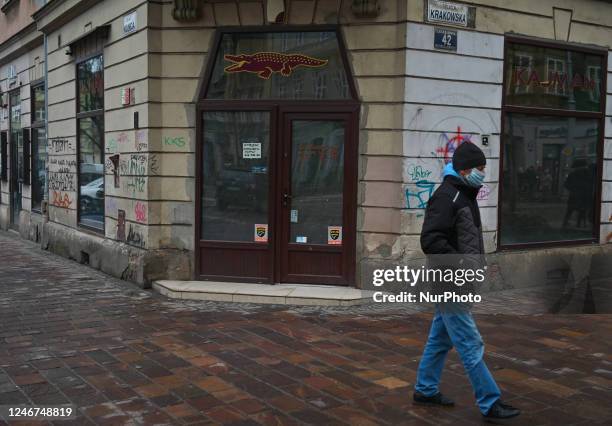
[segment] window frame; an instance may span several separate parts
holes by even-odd
[[[102,77],[104,81],[104,55],[103,51],[97,51],[79,58],[74,62],[75,76],[75,107],[76,111],[75,115],[76,121],[76,179],[77,184],[76,201],[77,227],[98,234],[105,234],[106,202],[103,203],[103,214],[102,227],[100,228],[86,224],[81,222],[81,205],[80,201],[81,195],[81,165],[80,156],[81,146],[80,142],[81,138],[80,123],[81,119],[85,119],[95,117],[102,117],[103,126],[105,124],[104,115],[105,110],[104,103],[104,89],[102,96],[102,102],[101,109],[86,111],[80,111],[79,82],[79,65],[96,58],[102,57]],[[103,133],[102,138],[102,153],[103,159],[102,163],[104,166],[105,146],[105,137]],[[106,199],[105,173],[103,168],[103,174],[102,174]]]
[[[209,50],[212,56],[205,66],[201,77],[202,83],[198,93],[196,107],[200,108],[208,103],[236,103],[252,103],[261,105],[297,102],[298,103],[311,103],[324,102],[330,104],[344,105],[352,103],[359,103],[360,99],[355,82],[355,77],[348,56],[348,50],[344,36],[339,25],[329,24],[317,25],[299,25],[267,26],[230,26],[217,28]],[[211,81],[215,65],[215,58],[220,48],[225,34],[253,33],[287,33],[290,32],[302,33],[307,32],[335,32],[341,61],[346,74],[348,89],[348,97],[344,99],[274,99],[270,98],[258,99],[220,99],[208,98],[208,93],[212,85]],[[301,77],[302,91],[304,82]]]
[[[45,88],[45,82],[43,78],[30,82],[30,110],[31,114],[30,135],[30,150],[31,150],[29,159],[30,163],[31,209],[32,212],[42,214],[42,207],[43,201],[48,200],[47,182],[46,181],[43,190],[43,197],[40,201],[40,206],[36,208],[34,206],[34,194],[33,189],[35,181],[38,182],[38,178],[34,178],[35,169],[34,164],[34,147],[38,150],[38,138],[34,138],[34,130],[40,131],[40,129],[45,130],[45,124],[47,116],[46,106],[46,98],[47,94]],[[36,117],[35,100],[34,93],[37,88],[42,88],[45,98],[43,108],[45,113],[43,120],[34,120]],[[45,161],[45,174],[48,167],[48,155]],[[45,133],[45,139],[48,143],[47,135]]]
[[[496,245],[498,251],[506,251],[519,249],[532,248],[558,247],[600,243],[602,185],[605,130],[605,119],[607,84],[607,79],[603,78],[601,84],[600,106],[599,111],[577,111],[552,108],[506,105],[506,92],[509,84],[506,69],[508,48],[509,44],[517,44],[573,51],[599,56],[601,60],[601,68],[607,75],[608,50],[604,48],[589,47],[573,43],[561,42],[511,34],[505,34],[503,56],[504,66],[502,94],[500,142],[498,188],[497,223],[497,232]],[[590,118],[598,120],[598,139],[596,151],[597,161],[596,187],[592,221],[593,227],[592,237],[588,239],[545,241],[525,243],[501,244],[504,163],[506,124],[506,117],[507,113],[519,113],[535,116],[542,115],[581,118]]]
[[[361,100],[357,91],[354,74],[348,58],[348,50],[340,25],[320,25],[245,26],[217,27],[209,52],[212,58],[216,57],[224,34],[256,32],[269,33],[282,32],[334,32],[337,38],[341,61],[346,74],[349,96],[345,99],[208,99],[207,94],[210,87],[215,60],[207,61],[200,78],[201,83],[196,104],[196,139],[195,156],[196,160],[195,207],[194,240],[195,244],[194,279],[204,279],[225,280],[219,275],[204,275],[201,263],[202,253],[215,248],[234,248],[253,247],[253,243],[242,243],[202,240],[201,236],[202,220],[202,190],[204,181],[202,156],[204,147],[202,134],[203,126],[202,114],[207,111],[268,111],[272,114],[271,129],[271,142],[280,138],[279,133],[283,131],[281,117],[291,111],[302,112],[321,112],[322,107],[327,111],[351,114],[348,127],[352,133],[349,140],[358,143],[358,125]],[[355,242],[348,246],[347,255],[350,259],[349,276],[348,281],[353,283],[356,265]],[[356,178],[342,194],[352,200],[353,205],[357,207],[357,180]],[[356,236],[356,215],[344,225],[347,240],[350,231]],[[276,267],[271,263],[271,283],[280,281],[280,262]],[[279,233],[268,244],[259,246],[258,250],[270,250],[270,245],[279,247]],[[279,177],[281,172],[280,167],[274,179],[270,179],[270,193],[273,194],[272,188],[278,188],[280,182]],[[296,76],[298,83],[297,87],[303,92],[305,83],[298,73]],[[274,208],[274,214],[278,214],[278,205],[271,195],[269,201]],[[357,156],[357,146],[351,155]],[[277,155],[274,150],[271,154],[275,159]],[[279,167],[274,159],[272,166]],[[240,278],[246,282],[254,279]],[[350,155],[346,150],[345,155]],[[350,164],[356,165],[356,161]]]

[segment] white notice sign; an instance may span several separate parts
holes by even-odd
[[[261,151],[261,143],[257,142],[242,143],[243,153],[243,159],[260,159],[262,154]]]
[[[123,17],[123,28],[124,34],[127,34],[136,31],[137,27],[137,16],[136,12],[133,12]]]

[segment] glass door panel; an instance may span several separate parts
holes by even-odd
[[[269,161],[270,133],[270,112],[252,111],[240,112],[217,111],[204,113],[203,170],[201,240],[207,240],[266,243],[268,239]]]
[[[344,141],[345,133],[343,121],[295,120],[292,123],[292,135],[291,195],[289,217],[290,225],[289,242],[301,244],[341,244],[340,232],[343,221]],[[331,230],[335,240],[329,235]]]
[[[283,162],[281,222],[279,226],[283,231],[279,248],[281,282],[346,285],[350,281],[349,274],[352,262],[353,226],[347,224],[354,213],[353,199],[347,196],[352,190],[347,188],[347,179],[352,180],[353,166],[348,171],[345,151],[349,137],[347,132],[350,115],[345,113],[296,113],[284,114],[283,148],[284,154]]]
[[[273,226],[270,205],[270,190],[272,182],[271,139],[272,128],[270,111],[231,111],[219,110],[202,112],[201,157],[200,217],[199,262],[200,278],[204,279],[247,282],[270,283],[273,279]]]

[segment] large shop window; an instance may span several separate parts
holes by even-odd
[[[77,65],[77,96],[78,100],[77,125],[79,160],[79,194],[78,215],[80,225],[102,231],[104,227],[104,106],[103,57],[101,55],[85,60]]]
[[[45,198],[46,190],[47,149],[47,140],[45,130],[45,86],[41,84],[33,87],[31,95],[32,103],[32,109],[31,148],[32,155],[31,156],[32,166],[31,171],[32,175],[31,179],[32,203],[32,210],[40,212],[42,203]]]
[[[504,247],[548,243],[597,241],[599,225],[599,173],[601,158],[603,107],[603,95],[602,72],[605,68],[604,56],[596,51],[569,50],[509,41],[506,48],[505,68],[504,127],[502,145],[502,169],[500,199],[500,245]]]

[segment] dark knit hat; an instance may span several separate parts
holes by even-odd
[[[454,170],[458,172],[462,170],[470,169],[476,167],[486,165],[486,159],[482,150],[477,146],[471,142],[465,141],[459,145],[454,152],[452,162]]]

